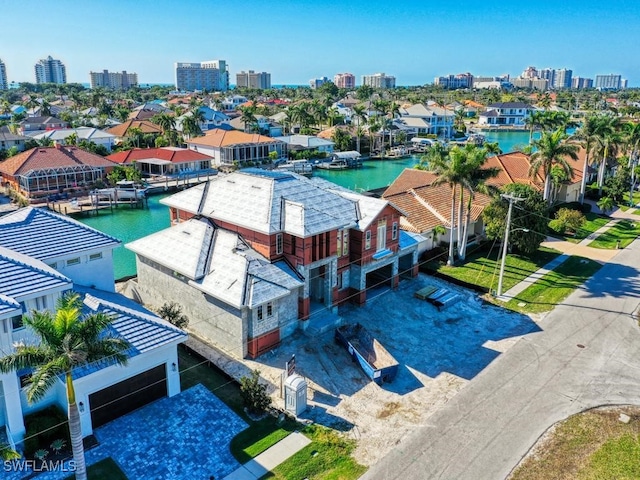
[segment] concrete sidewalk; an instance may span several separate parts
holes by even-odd
[[[588,258],[602,264],[609,262],[621,251],[619,250],[600,249],[587,246],[591,242],[617,223],[620,219],[613,219],[605,225],[594,232],[577,244],[551,237],[547,237],[546,241],[541,244],[542,246],[554,249],[562,252],[562,254],[505,292],[497,299],[501,301],[506,302],[520,294],[526,289],[545,275],[556,268],[571,256],[579,256]]]
[[[262,477],[268,473],[273,469],[312,442],[311,440],[299,432],[294,432],[289,435],[224,478],[224,480],[256,480]]]

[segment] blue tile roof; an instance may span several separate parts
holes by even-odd
[[[125,339],[132,345],[127,354],[130,358],[147,352],[173,342],[182,342],[186,340],[187,334],[138,305],[132,305],[133,302],[118,294],[91,289],[75,288],[77,292],[84,293],[84,314],[105,313],[113,317],[113,322],[111,326],[111,334]],[[73,375],[76,379],[85,376],[112,365],[112,361],[106,360],[74,369]]]
[[[4,316],[8,314],[14,314],[16,315],[20,313],[22,309],[19,303],[6,295],[0,294],[0,316]]]
[[[418,241],[413,234],[410,234],[402,230],[400,230],[399,241],[399,245],[400,249],[404,249],[410,247],[419,243]]]
[[[0,247],[0,293],[14,300],[18,299],[25,296],[42,292],[45,294],[52,290],[69,289],[72,287],[72,281],[46,265],[42,262],[2,247]]]
[[[95,249],[114,248],[121,242],[117,239],[105,234],[72,219],[51,212],[42,208],[27,207],[10,214],[0,217],[0,245],[40,260],[44,260]]]

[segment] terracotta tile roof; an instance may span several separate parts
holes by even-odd
[[[387,189],[383,194],[384,197],[406,192],[410,189],[432,184],[437,177],[434,173],[422,170],[410,168],[406,168]]]
[[[476,108],[484,108],[485,106],[484,104],[471,100],[466,100],[462,103],[467,107]]]
[[[106,132],[110,133],[119,137],[126,137],[127,133],[130,128],[138,128],[144,133],[162,134],[163,132],[162,128],[156,125],[149,121],[145,120],[129,120],[119,125],[117,125],[106,130]]]
[[[150,159],[157,159],[166,160],[175,163],[189,162],[203,160],[211,160],[211,157],[199,152],[193,150],[174,147],[164,147],[160,148],[155,148],[141,149],[137,148],[129,150],[117,152],[106,157],[108,159],[119,164],[129,164],[135,161]]]
[[[193,145],[200,145],[214,147],[223,147],[242,144],[273,143],[282,142],[273,138],[256,134],[251,134],[234,130],[228,131],[216,128],[217,129],[210,130],[203,136],[197,137],[189,140],[186,144]]]
[[[0,163],[0,173],[14,176],[22,174],[32,170],[39,170],[66,166],[87,165],[97,167],[109,167],[114,166],[113,162],[99,155],[85,151],[77,147],[60,146],[56,147],[39,147],[23,152]]]

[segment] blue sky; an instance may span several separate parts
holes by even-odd
[[[355,74],[359,85],[362,75],[383,72],[396,76],[398,85],[432,84],[434,76],[468,71],[476,75],[520,74],[527,66],[573,69],[573,76],[593,77],[597,74],[619,73],[629,80],[629,86],[640,86],[640,1],[540,0],[536,2],[491,0],[437,2],[425,0],[330,0],[320,1],[294,0],[246,1],[187,0],[181,1],[155,0],[58,0],[54,2],[22,0],[0,0],[0,57],[7,66],[8,81],[34,81],[33,64],[49,55],[64,61],[69,82],[89,82],[88,71],[104,70],[137,72],[140,83],[173,83],[173,62],[180,61],[227,60],[233,84],[236,72],[249,69],[271,72],[272,84],[307,84],[308,79],[347,71]]]

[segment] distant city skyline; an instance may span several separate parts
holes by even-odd
[[[394,2],[366,0],[311,2],[307,0],[276,0],[255,4],[223,1],[187,0],[180,2],[165,0],[126,2],[122,0],[85,2],[59,0],[54,8],[43,8],[34,13],[13,0],[0,0],[0,10],[8,20],[0,31],[0,58],[5,63],[8,82],[35,82],[34,65],[38,60],[50,56],[64,63],[68,82],[89,83],[89,72],[103,70],[137,72],[139,83],[175,83],[175,62],[200,62],[212,59],[224,59],[228,63],[230,78],[235,79],[238,72],[251,70],[270,72],[273,85],[308,85],[309,79],[351,72],[360,86],[363,76],[382,72],[395,77],[397,86],[431,84],[436,76],[469,72],[477,76],[518,75],[530,65],[572,70],[574,76],[596,79],[596,75],[617,74],[629,80],[629,87],[640,87],[640,64],[635,57],[633,47],[640,42],[640,1],[618,0],[612,6],[590,0],[557,2],[506,2],[491,0],[470,4],[432,4],[417,0]],[[21,18],[27,16],[38,28],[25,32]],[[55,36],[47,26],[55,26]]]

